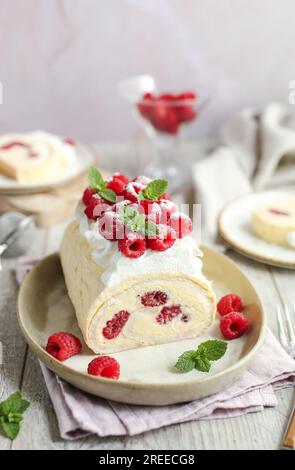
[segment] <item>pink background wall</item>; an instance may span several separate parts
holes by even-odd
[[[269,100],[279,100],[287,103],[289,81],[295,78],[294,50],[295,46],[295,2],[290,0],[64,0],[0,0],[0,80],[3,86],[3,103],[0,107],[0,132],[40,128],[84,139],[131,139],[137,128],[128,107],[117,94],[116,87],[118,80],[137,74],[148,72],[155,75],[163,89],[183,88],[210,89],[213,94],[213,102],[201,120],[196,134],[209,135],[214,133],[224,118],[231,112],[245,105],[261,104]]]

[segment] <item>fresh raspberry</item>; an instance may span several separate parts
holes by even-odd
[[[81,341],[77,337],[72,334],[65,332],[57,332],[49,336],[46,348],[46,351],[52,356],[58,360],[63,361],[81,352],[82,348]]]
[[[161,197],[160,195],[159,201],[158,199],[159,202],[163,200],[173,201],[172,200],[170,196],[168,193],[164,193]]]
[[[116,313],[112,319],[106,322],[106,326],[103,328],[102,333],[105,338],[109,340],[110,340],[118,336],[122,330],[127,321],[128,321],[130,314],[127,310],[122,310],[117,313]]]
[[[161,209],[159,204],[153,201],[149,200],[144,200],[140,201],[140,206],[144,213],[147,215],[148,219],[152,221],[157,224],[160,222],[161,214]]]
[[[118,173],[114,173],[116,174],[113,174],[113,178],[114,178],[121,180],[124,184],[125,182],[125,185],[129,183],[129,179],[126,175]]]
[[[92,220],[96,220],[102,216],[103,216],[105,212],[109,210],[111,206],[107,203],[102,198],[96,197],[92,197],[92,198],[86,207],[84,211],[87,217]]]
[[[164,225],[159,225],[158,228],[158,234],[154,237],[147,239],[147,244],[148,248],[149,248],[156,251],[164,251],[171,247],[175,242],[176,238],[177,238],[176,233],[172,228]]]
[[[175,109],[180,123],[193,121],[197,115],[196,110],[192,107],[194,106],[185,105],[187,106],[176,106]]]
[[[163,93],[159,95],[158,100],[161,101],[166,101],[171,102],[175,100],[176,99],[176,95],[171,93]]]
[[[172,214],[173,213],[177,210],[177,207],[173,201],[169,200],[162,199],[159,203],[159,204],[161,211],[161,223],[165,225],[165,224],[169,224],[168,223]]]
[[[240,312],[243,308],[243,304],[242,300],[238,295],[232,294],[227,294],[220,299],[217,305],[217,309],[219,314],[222,316],[232,312]]]
[[[138,109],[140,113],[144,118],[149,119],[150,119],[151,114],[153,105],[154,98],[153,94],[148,92],[143,95],[142,101],[137,104]]]
[[[88,374],[96,376],[99,376],[111,379],[115,379],[115,380],[119,379],[120,373],[120,366],[118,362],[114,358],[107,356],[100,356],[92,360],[88,365]]]
[[[249,330],[249,323],[242,313],[236,312],[232,312],[223,316],[220,321],[220,329],[222,334],[226,339],[230,340],[235,339],[241,336]]]
[[[153,307],[163,305],[167,302],[168,298],[168,296],[165,292],[161,291],[153,291],[145,293],[142,297],[141,295],[141,304],[147,307]]]
[[[196,100],[197,96],[195,92],[193,92],[187,91],[189,92],[184,92],[176,96],[176,100],[178,101],[187,100]]]
[[[123,253],[122,254],[129,258],[138,258],[144,254],[146,250],[146,242],[142,235],[138,233],[137,233],[129,232],[131,233],[127,233],[123,239],[119,240],[118,245],[119,250]]]
[[[192,231],[192,222],[190,218],[184,214],[177,213],[173,213],[170,218],[170,225],[175,231],[177,235],[177,238],[182,238],[189,235]]]
[[[120,220],[119,214],[112,211],[107,211],[99,220],[99,230],[102,236],[108,240],[112,241],[116,240],[120,240],[124,238],[125,233],[125,229],[123,225]]]
[[[113,190],[117,195],[121,195],[124,189],[125,189],[126,183],[125,184],[122,180],[115,177],[113,177],[113,179],[107,183],[107,188]]]
[[[140,191],[145,189],[145,185],[142,184],[137,182],[131,182],[127,184],[125,189],[123,193],[124,198],[131,201],[132,202],[137,202],[138,198],[138,196],[137,196],[139,192]]]
[[[167,306],[166,306],[162,308],[160,314],[156,317],[156,321],[161,324],[166,324],[171,321],[172,321],[172,319],[176,317],[181,313],[181,309],[180,305],[173,305],[169,307]]]
[[[89,203],[93,195],[96,194],[96,191],[93,189],[89,187],[85,189],[83,195],[82,200],[85,206],[86,204],[86,207]]]
[[[159,130],[161,132],[167,133],[175,135],[177,134],[179,126],[179,121],[176,113],[173,107],[167,106],[164,104],[160,104],[158,103],[152,107],[151,122],[155,129]]]

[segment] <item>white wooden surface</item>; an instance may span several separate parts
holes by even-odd
[[[95,436],[71,442],[60,440],[56,418],[36,359],[26,346],[17,324],[15,309],[17,290],[14,271],[15,260],[11,259],[4,261],[0,277],[0,340],[3,344],[4,360],[0,368],[0,401],[17,389],[21,389],[22,393],[32,403],[28,410],[19,436],[12,443],[0,435],[0,449],[146,449],[197,449],[279,449],[294,399],[294,391],[290,389],[277,392],[278,405],[274,408],[232,419],[185,423],[164,428],[133,437],[117,437],[99,438]],[[275,307],[283,301],[294,302],[294,272],[268,267],[245,259],[229,250],[228,254],[251,279],[260,293],[265,305],[270,326],[276,334]],[[66,223],[62,223],[48,230],[41,230],[28,255],[34,257],[41,257],[57,249]],[[126,164],[125,159],[118,165],[120,171]],[[105,165],[112,169],[112,165]]]

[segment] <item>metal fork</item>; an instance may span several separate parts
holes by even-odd
[[[291,318],[289,306],[285,304],[284,305],[282,310],[278,304],[277,309],[277,317],[279,338],[281,343],[283,347],[292,358],[295,358],[295,336],[294,323]],[[283,442],[283,446],[290,448],[295,448],[295,407],[294,405]],[[292,310],[295,317],[295,303],[292,307]]]

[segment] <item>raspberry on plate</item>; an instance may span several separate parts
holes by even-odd
[[[128,232],[123,239],[119,240],[118,245],[118,247],[122,254],[129,258],[138,258],[144,254],[146,250],[146,242],[144,238],[141,234],[138,233]]]
[[[95,376],[100,376],[106,378],[118,380],[119,379],[120,373],[120,366],[118,362],[113,358],[109,356],[100,356],[92,360],[88,365],[88,374]]]
[[[96,191],[93,189],[89,187],[85,189],[83,195],[82,200],[84,204],[85,205],[87,206],[92,198],[93,195],[96,194]]]
[[[177,235],[177,238],[182,238],[189,235],[192,231],[192,222],[190,218],[187,215],[178,213],[172,213],[170,219],[170,225],[175,231]]]
[[[222,316],[232,312],[240,312],[243,308],[243,304],[242,300],[238,295],[234,294],[227,294],[220,299],[217,305],[217,309],[219,314]]]
[[[70,333],[64,332],[57,332],[49,336],[46,348],[45,348],[48,353],[59,361],[63,361],[81,352],[82,348],[82,345],[80,341],[77,337]]]
[[[222,334],[226,339],[230,340],[238,338],[244,334],[248,331],[250,326],[248,321],[242,313],[238,312],[232,312],[223,316],[220,321],[220,329]]]
[[[158,234],[154,237],[152,237],[147,240],[147,244],[148,248],[149,248],[156,251],[164,251],[171,247],[175,242],[176,238],[177,238],[176,233],[172,228],[165,225],[159,225],[158,228]]]

